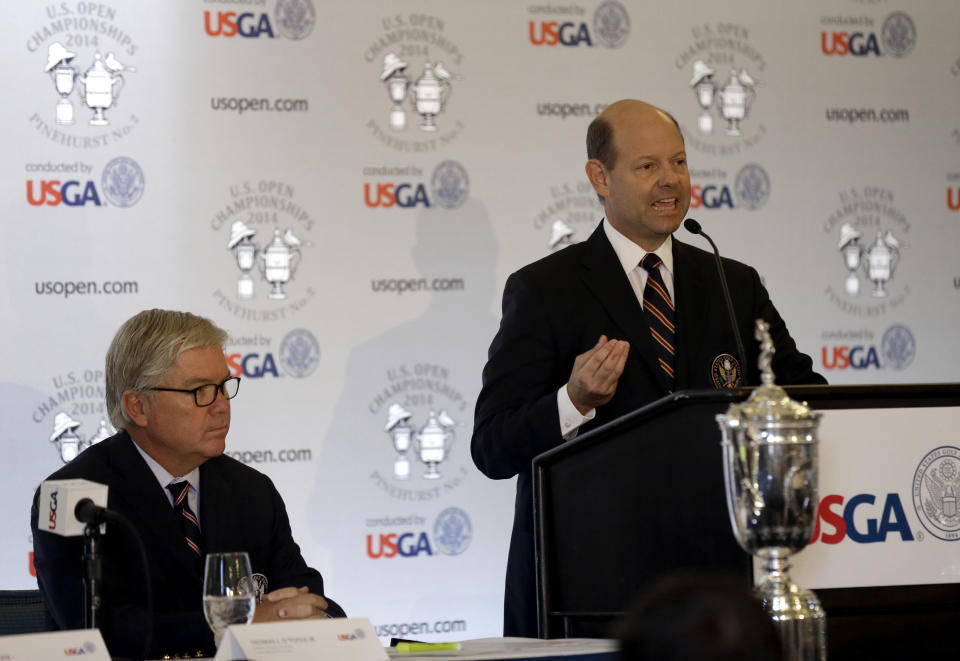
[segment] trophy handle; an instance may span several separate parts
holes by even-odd
[[[301,260],[301,252],[297,249],[292,249],[291,252],[290,272],[291,278],[295,273]]]
[[[452,93],[452,85],[448,81],[444,80],[441,85],[440,105],[443,110],[449,98]]]
[[[125,86],[125,80],[121,73],[117,73],[115,77],[112,79],[111,88],[119,83],[119,84],[113,92],[113,95],[115,100],[119,97],[121,89]]]

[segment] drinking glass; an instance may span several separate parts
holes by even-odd
[[[216,643],[218,647],[224,632],[231,624],[247,624],[253,619],[255,608],[255,595],[250,561],[247,552],[233,552],[229,553],[211,553],[206,556],[203,592],[204,615],[215,636]]]

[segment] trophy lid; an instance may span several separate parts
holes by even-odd
[[[799,402],[790,398],[784,389],[774,383],[774,376],[771,365],[773,355],[775,348],[769,333],[769,324],[762,319],[756,319],[755,338],[760,341],[761,349],[759,360],[759,366],[761,373],[762,385],[755,389],[748,399],[740,404],[730,406],[725,417],[729,420],[738,420],[743,423],[768,427],[800,427],[817,425],[821,414],[813,411],[805,402]]]

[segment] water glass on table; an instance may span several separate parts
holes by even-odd
[[[227,627],[233,624],[248,624],[253,618],[256,606],[255,591],[250,561],[247,552],[234,552],[230,553],[211,553],[206,555],[203,594],[204,615],[215,636],[215,641],[218,647]]]

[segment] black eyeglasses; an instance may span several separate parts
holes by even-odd
[[[216,399],[218,391],[221,392],[226,400],[230,400],[237,395],[239,389],[240,381],[240,377],[229,377],[219,384],[205,384],[193,389],[180,389],[160,387],[146,388],[146,390],[153,391],[158,391],[190,393],[194,396],[195,404],[199,407],[206,407],[212,405]]]

